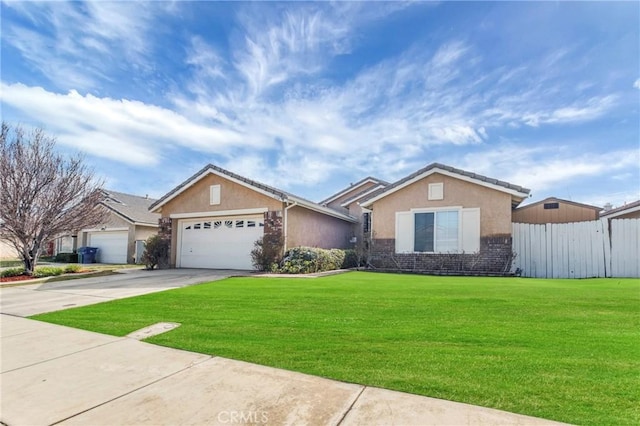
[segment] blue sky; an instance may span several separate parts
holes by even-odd
[[[435,161],[531,188],[533,201],[552,196],[603,206],[607,201],[617,206],[640,198],[640,3],[636,2],[307,2],[303,3],[259,2],[6,2],[1,4],[2,51],[0,96],[3,119],[26,127],[37,126],[56,136],[61,152],[82,152],[109,189],[159,197],[210,162],[245,176],[317,201],[368,175],[393,181]]]

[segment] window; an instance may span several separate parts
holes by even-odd
[[[236,228],[240,228],[244,227],[244,221],[242,220],[236,220],[235,225]]]
[[[202,224],[198,223],[193,225],[193,229],[201,229],[201,225]]]
[[[476,208],[464,209],[457,207],[453,208],[437,209],[433,210],[419,209],[412,211],[396,213],[396,253],[474,253],[479,251],[480,245],[480,209]]]
[[[552,203],[545,203],[544,205],[544,209],[559,209],[559,204],[558,202],[554,202]]]
[[[442,253],[458,251],[458,211],[440,211],[436,212],[415,213],[414,222],[414,252],[440,252]]]
[[[428,200],[443,200],[444,196],[443,183],[430,183],[428,186]]]
[[[221,189],[220,185],[214,185],[210,186],[210,205],[218,205],[220,204],[221,196]]]
[[[203,229],[211,229],[211,222],[204,222],[203,227]]]
[[[252,220],[248,220],[247,223],[247,227],[254,227],[256,226],[256,222]]]
[[[363,214],[363,233],[369,233],[371,229],[371,213],[367,212]]]

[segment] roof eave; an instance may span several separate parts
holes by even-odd
[[[320,204],[313,203],[295,196],[289,196],[288,200],[297,204],[298,206],[321,213],[352,223],[357,223],[358,219],[352,216],[341,213],[333,209],[319,205]]]
[[[530,190],[522,187],[521,190],[511,188],[485,181],[472,177],[450,171],[437,166],[428,169],[403,183],[384,191],[372,198],[364,201],[361,205],[363,207],[369,207],[377,201],[391,194],[425,178],[435,173],[441,174],[465,181],[473,183],[509,194],[512,196],[512,203],[517,200],[516,206],[529,196]]]

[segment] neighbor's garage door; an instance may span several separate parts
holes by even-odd
[[[198,268],[252,270],[251,254],[250,254],[256,240],[263,236],[264,228],[263,216],[258,217],[249,217],[209,218],[193,220],[184,220],[180,222],[180,239],[178,249],[180,257],[178,266],[184,268]]]
[[[97,253],[97,262],[103,263],[120,264],[127,264],[127,256],[128,234],[126,231],[122,232],[114,232],[105,231],[101,232],[89,233],[88,245],[99,249]]]

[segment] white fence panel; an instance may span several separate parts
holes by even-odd
[[[513,223],[513,251],[515,252],[514,267],[520,269],[523,276],[543,278],[633,277],[640,277],[640,219],[615,219],[610,222],[604,220],[563,224],[550,224],[542,225]]]
[[[618,219],[611,221],[611,275],[615,277],[640,277],[640,241],[640,219]]]

